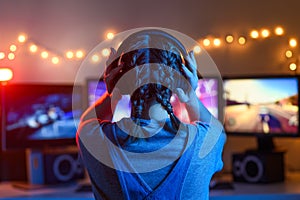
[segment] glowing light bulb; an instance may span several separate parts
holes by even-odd
[[[213,41],[214,46],[215,46],[219,47],[221,44],[221,40],[219,38],[215,38]]]
[[[284,31],[282,27],[279,26],[275,28],[275,34],[279,36],[284,34]]]
[[[289,41],[289,45],[292,47],[296,47],[297,45],[297,40],[295,38],[291,38]]]
[[[294,55],[293,54],[291,50],[287,50],[285,53],[286,58],[290,58]]]
[[[198,54],[202,52],[200,51],[202,51],[200,46],[196,45],[193,49],[194,53]]]
[[[47,51],[43,51],[42,53],[41,51],[41,56],[43,59],[47,59],[49,55]]]
[[[15,54],[11,52],[12,53],[9,53],[7,57],[8,57],[9,60],[14,60],[15,58]]]
[[[100,56],[96,54],[94,54],[93,56],[92,54],[91,60],[92,62],[96,63],[100,61]]]
[[[114,38],[114,33],[113,32],[109,32],[106,34],[106,38],[110,40]]]
[[[11,80],[13,77],[13,71],[9,68],[0,68],[0,82],[3,82]]]
[[[59,58],[57,57],[53,57],[51,60],[53,64],[58,64],[59,62]]]
[[[297,69],[297,65],[295,63],[291,63],[289,66],[289,67],[291,71],[295,71]]]
[[[259,34],[257,30],[252,30],[250,33],[250,37],[254,39],[258,38],[259,36]]]
[[[207,47],[210,45],[210,40],[208,39],[204,39],[203,41],[203,45]]]
[[[34,53],[37,52],[38,48],[35,44],[32,44],[32,46],[31,44],[29,48],[30,52]]]
[[[76,57],[80,59],[81,58],[83,58],[84,54],[82,50],[78,50],[76,53]]]
[[[11,52],[15,52],[17,49],[16,45],[12,44],[11,46],[10,44],[10,50]]]
[[[225,39],[227,43],[232,43],[234,38],[233,37],[232,35],[227,35]]]
[[[5,53],[4,52],[0,52],[0,60],[5,58]]]
[[[246,38],[242,36],[240,37],[239,37],[238,41],[240,45],[244,45],[246,42]]]
[[[72,51],[68,51],[67,53],[66,51],[66,56],[68,59],[72,59],[74,57],[74,53]]]
[[[261,32],[262,37],[264,37],[265,38],[270,36],[270,31],[267,29],[263,29]]]
[[[102,51],[102,55],[105,57],[108,57],[110,54],[110,50],[106,48],[105,47]]]
[[[18,36],[18,40],[20,43],[24,43],[27,39],[26,35],[25,34],[21,34]]]

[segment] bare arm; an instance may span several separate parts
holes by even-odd
[[[195,89],[197,88],[198,79],[197,72],[197,64],[194,55],[195,54],[191,51],[185,59],[186,61],[185,65],[182,65],[182,68],[190,84],[190,90],[188,91],[184,91],[180,88],[177,88],[177,95],[179,98],[181,102],[185,103],[186,109],[187,109],[190,120],[191,121],[200,121],[209,123],[214,116],[210,113],[200,100],[197,97],[195,93]]]

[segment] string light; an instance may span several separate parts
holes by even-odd
[[[291,38],[289,41],[289,45],[292,47],[296,47],[297,45],[297,40],[295,38]]]
[[[279,26],[275,28],[275,34],[279,36],[283,35],[284,33],[284,31],[282,27]]]
[[[91,57],[91,61],[95,63],[99,62],[100,60],[100,56],[96,54],[95,54]]]
[[[203,45],[207,47],[210,45],[210,40],[208,39],[204,39],[203,41]]]
[[[198,54],[202,52],[200,51],[202,51],[200,46],[196,45],[193,49],[194,53]]]
[[[78,50],[76,53],[76,57],[80,59],[81,58],[83,58],[84,54],[82,50]]]
[[[234,39],[232,35],[227,35],[225,39],[228,44],[229,42],[229,44],[233,42]]]
[[[51,60],[53,64],[58,64],[59,62],[59,58],[55,56],[55,58],[54,56]]]
[[[12,44],[11,46],[10,44],[10,50],[11,52],[15,52],[17,49],[16,45]]]
[[[241,45],[244,45],[246,42],[246,38],[242,36],[241,35],[238,39],[238,43]]]
[[[110,40],[112,40],[114,37],[114,33],[113,32],[109,32],[106,34],[106,38]]]
[[[221,40],[219,38],[215,38],[213,41],[214,46],[219,47],[221,44]]]
[[[294,55],[293,54],[291,50],[287,50],[285,53],[286,58],[290,58]]]
[[[289,67],[290,69],[290,70],[294,71],[298,68],[297,67],[296,63],[290,63]]]
[[[265,38],[269,37],[270,35],[270,31],[267,29],[263,29],[261,32],[262,37]]]
[[[103,52],[101,52],[104,57],[108,57],[110,53],[110,50],[106,48],[105,48],[101,51]]]
[[[12,53],[9,53],[7,57],[8,57],[9,60],[14,60],[15,58],[15,54],[11,52]]]
[[[66,56],[68,59],[72,59],[74,57],[74,53],[72,51],[68,51],[66,52]]]
[[[37,52],[38,48],[35,44],[32,44],[32,46],[31,44],[29,48],[30,52],[34,53]]]
[[[5,57],[5,53],[4,52],[0,52],[0,60],[4,59]]]
[[[41,57],[44,59],[47,59],[49,55],[50,54],[46,51],[42,51],[41,53]]]
[[[257,30],[252,30],[250,33],[250,37],[254,39],[258,38],[259,36],[259,34]]]
[[[18,40],[20,43],[24,43],[27,39],[26,35],[25,34],[21,34],[18,36]]]

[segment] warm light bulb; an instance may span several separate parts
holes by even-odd
[[[257,30],[252,30],[250,34],[251,38],[255,39],[259,37],[259,34]]]
[[[262,37],[264,37],[265,38],[270,36],[270,31],[267,29],[263,29],[261,32]]]
[[[239,37],[238,41],[240,45],[244,45],[246,42],[246,38],[242,36],[240,37]]]
[[[13,77],[13,71],[11,69],[7,68],[0,68],[0,82],[5,82],[11,80]]]
[[[208,39],[204,39],[203,41],[203,45],[207,47],[208,46],[210,45],[210,40]]]
[[[76,57],[80,59],[81,58],[83,58],[84,54],[82,50],[78,50],[76,53]]]
[[[41,51],[41,57],[44,59],[48,58],[49,55],[47,51],[43,51],[42,53]]]
[[[275,28],[275,34],[280,36],[281,35],[285,34],[284,33],[284,31],[282,27],[279,26]]]
[[[106,34],[106,38],[110,40],[114,38],[114,33],[113,32],[109,32]]]
[[[108,57],[110,54],[110,50],[106,48],[102,50],[102,54],[104,57]]]
[[[291,58],[293,55],[292,51],[291,50],[287,50],[285,53],[285,55],[287,58]]]
[[[67,53],[66,51],[66,56],[68,59],[72,59],[74,57],[74,53],[72,51],[68,51]]]
[[[225,38],[227,43],[232,43],[234,38],[233,37],[232,35],[227,35],[226,38]]]
[[[53,57],[51,60],[53,64],[58,64],[59,62],[59,58],[57,57]]]
[[[9,53],[7,57],[8,57],[9,60],[14,60],[15,58],[15,54],[11,52],[12,53]]]
[[[10,45],[10,50],[11,52],[15,52],[17,49],[16,45]]]
[[[297,69],[297,65],[295,63],[291,63],[289,66],[290,70],[295,71]]]
[[[201,47],[197,45],[193,48],[194,53],[198,54],[201,53]]]
[[[4,52],[0,52],[0,60],[5,58],[5,53]]]
[[[289,41],[289,45],[292,47],[296,47],[297,45],[297,40],[293,38],[292,37]]]
[[[92,62],[96,63],[100,61],[100,59],[99,55],[95,54],[91,57]]]
[[[30,52],[34,53],[37,52],[38,48],[36,45],[32,44],[32,46],[31,44],[29,48]]]
[[[18,37],[18,41],[21,43],[24,43],[27,39],[26,35],[22,34],[21,33]]]
[[[219,47],[221,44],[221,40],[219,38],[215,38],[213,41],[214,46],[215,46]]]

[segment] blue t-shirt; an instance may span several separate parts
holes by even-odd
[[[178,130],[174,129],[169,119],[165,121],[161,122],[150,120],[141,120],[141,125],[137,127],[131,118],[125,118],[115,123],[99,121],[96,119],[92,119],[84,123],[80,128],[77,140],[81,154],[89,174],[93,188],[94,195],[96,199],[199,199],[204,200],[209,198],[209,183],[214,173],[222,169],[223,165],[222,158],[222,152],[226,138],[223,128],[217,120],[213,121],[209,124],[198,122],[191,124],[181,124]]]

